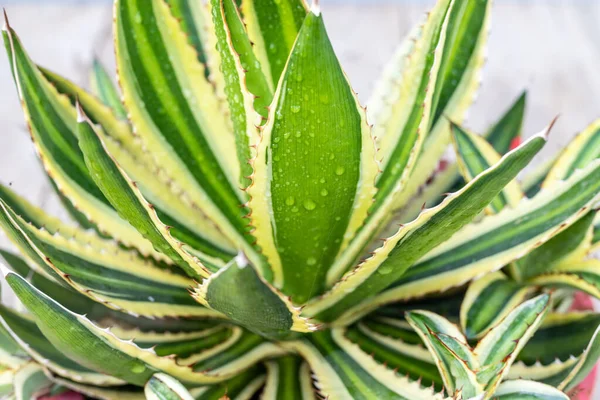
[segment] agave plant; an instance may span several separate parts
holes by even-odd
[[[535,170],[521,182],[515,179],[545,144],[550,126],[517,146],[510,146],[520,134],[526,97],[522,96],[484,136],[459,127],[479,85],[491,9],[489,0],[440,0],[397,51],[374,92],[367,117],[332,50],[317,1],[309,7],[301,0],[193,0],[115,0],[114,31],[119,91],[99,63],[92,70],[93,94],[31,61],[6,17],[4,41],[33,143],[43,166],[75,223],[57,220],[4,186],[0,187],[0,225],[24,258],[3,250],[5,279],[27,311],[0,306],[0,397],[26,399],[72,391],[87,397],[103,399],[316,399],[564,399],[589,372],[600,355],[599,314],[568,311],[575,290],[600,298],[600,265],[588,256],[600,238],[595,206],[600,197],[600,122],[586,129],[559,156]],[[458,163],[439,162],[452,143]]]

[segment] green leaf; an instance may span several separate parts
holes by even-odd
[[[446,164],[441,171],[435,171],[423,185],[413,199],[401,209],[401,215],[402,217],[401,222],[408,222],[415,218],[419,213],[423,204],[427,207],[433,207],[441,202],[446,193],[457,191],[464,186],[465,182],[460,175],[458,166],[454,163],[448,161],[444,161]],[[514,138],[519,137],[522,127],[526,93],[524,92],[511,106],[489,130],[482,135],[493,146],[494,150],[500,154],[504,154],[510,150],[509,146],[512,142]]]
[[[572,312],[565,314],[551,313],[547,316],[538,330],[519,354],[518,359],[531,366],[538,361],[544,365],[548,365],[556,360],[566,361],[572,356],[578,357],[582,354],[588,345],[600,323],[600,315],[589,312]]]
[[[402,282],[419,269],[415,263],[439,244],[444,243],[440,250],[453,241],[445,242],[465,225],[469,223],[517,174],[533,157],[545,143],[544,136],[536,136],[506,155],[496,164],[473,180],[458,192],[449,196],[438,206],[424,212],[414,221],[401,227],[397,233],[385,241],[383,247],[376,250],[374,255],[359,265],[355,271],[350,272],[335,286],[327,293],[304,309],[304,314],[325,321],[333,321],[344,313],[348,320],[352,320],[381,304],[378,299],[373,302],[369,298],[397,281]],[[448,281],[436,275],[436,284],[443,284]],[[419,293],[424,294],[421,287]]]
[[[110,308],[137,315],[145,315],[149,317],[159,317],[167,315],[178,315],[215,316],[216,313],[198,306],[189,295],[187,290],[193,282],[188,278],[157,267],[146,260],[138,258],[136,254],[120,249],[116,245],[108,251],[92,248],[65,238],[57,234],[51,235],[46,231],[32,227],[15,214],[10,208],[0,201],[0,220],[9,219],[12,226],[4,226],[12,233],[21,237],[21,247],[29,253],[35,253],[42,263],[78,292]]]
[[[527,93],[525,90],[502,116],[484,135],[486,139],[498,153],[503,154],[509,151],[514,139],[519,138],[521,135],[525,110],[526,104]]]
[[[415,46],[415,50],[409,59],[399,94],[394,94],[401,99],[388,111],[391,116],[390,120],[385,122],[382,131],[374,130],[374,136],[379,138],[377,157],[381,174],[377,175],[375,200],[368,211],[368,219],[327,273],[327,284],[331,287],[354,263],[379,231],[393,210],[395,196],[405,187],[421,150],[426,134],[431,124],[433,101],[435,94],[432,89],[435,85],[443,55],[442,53],[452,10],[458,2],[447,0],[438,2],[429,15]]]
[[[206,56],[207,36],[206,31],[208,28],[206,19],[209,17],[202,4],[198,2],[192,2],[184,0],[167,0],[172,12],[173,16],[178,19],[183,30],[187,35],[189,43],[193,46],[196,51],[198,60],[202,63],[206,65]],[[207,68],[206,72],[207,76],[209,72]]]
[[[125,384],[124,382],[109,375],[98,373],[77,363],[68,358],[48,341],[32,319],[26,316],[18,313],[4,306],[0,306],[0,314],[2,327],[15,343],[22,349],[17,357],[27,360],[27,356],[31,358],[52,372],[76,381],[87,384],[113,386]]]
[[[16,400],[29,400],[38,398],[38,396],[45,394],[53,383],[46,377],[44,370],[39,364],[33,363],[28,363],[20,368],[15,372],[13,380],[14,388],[14,392]]]
[[[197,53],[191,46],[177,19],[173,17],[167,4],[162,0],[143,1],[139,0],[118,0],[115,5],[115,44],[119,79],[123,92],[123,99],[133,125],[144,148],[153,155],[169,176],[175,176],[201,210],[212,219],[227,237],[251,256],[254,252],[245,236],[247,221],[244,217],[246,211],[240,205],[245,202],[243,193],[238,187],[240,179],[240,166],[238,161],[230,156],[236,151],[235,138],[225,114],[210,82],[206,79],[204,67],[197,59]]]
[[[593,231],[592,223],[596,214],[594,211],[590,211],[582,218],[565,230],[534,250],[514,264],[513,276],[518,279],[522,280],[526,280],[552,270],[557,265],[568,262],[572,260],[577,262],[586,256],[590,248]]]
[[[152,243],[156,250],[166,255],[180,267],[190,276],[195,278],[208,276],[209,272],[200,262],[183,249],[181,243],[177,242],[169,233],[169,228],[161,222],[153,208],[140,193],[135,184],[108,153],[105,146],[96,132],[91,122],[85,115],[82,109],[79,109],[80,113],[78,120],[78,133],[79,145],[84,156],[85,162],[92,178],[122,218],[126,220],[147,239]]]
[[[241,5],[245,24],[248,30],[248,35],[254,46],[254,50],[268,78],[271,87],[277,86],[304,20],[307,14],[307,6],[304,0],[242,0]]]
[[[424,388],[417,382],[400,375],[378,363],[355,344],[346,338],[344,329],[333,329],[309,335],[306,340],[286,343],[288,347],[298,352],[309,364],[317,382],[322,397],[334,399],[360,399],[439,400],[445,398],[440,394],[436,394],[432,388]]]
[[[533,199],[524,199],[517,209],[507,209],[497,215],[489,216],[477,223],[467,226],[441,245],[423,257],[386,291],[367,303],[363,309],[370,310],[387,303],[419,297],[429,293],[444,291],[463,284],[479,276],[499,269],[532,250],[566,229],[584,216],[599,198],[600,180],[600,162],[594,162],[585,169],[572,176],[569,180],[547,189]]]
[[[443,51],[443,59],[435,89],[435,110],[433,110],[433,124],[428,131],[412,173],[403,189],[394,200],[394,208],[403,207],[417,193],[419,189],[429,178],[435,170],[450,141],[450,127],[446,119],[451,120],[459,124],[463,122],[467,110],[473,101],[480,84],[482,70],[485,63],[487,38],[490,24],[491,2],[486,0],[470,1],[458,0],[452,9]]]
[[[419,380],[426,387],[434,386],[436,390],[443,390],[443,382],[431,355],[409,324],[401,320],[383,318],[372,321],[362,321],[355,326],[349,327],[346,333],[346,337],[361,348],[361,350],[370,355],[377,361],[395,370],[400,374],[408,377],[413,380]]]
[[[498,400],[569,400],[568,396],[562,392],[550,386],[533,381],[519,380],[503,382],[494,394],[493,399]]]
[[[515,308],[525,300],[533,292],[533,288],[510,280],[501,271],[488,274],[472,283],[466,293],[464,299],[461,309],[461,326],[465,334],[468,339],[475,339],[484,336],[491,328],[495,326]]]
[[[587,347],[579,358],[578,362],[574,366],[572,370],[562,383],[557,388],[568,391],[575,387],[589,375],[592,370],[597,364],[600,357],[600,325],[594,333]]]
[[[223,373],[217,375],[210,372],[198,372],[180,365],[173,359],[169,357],[160,357],[150,349],[142,349],[132,343],[119,339],[107,330],[100,329],[85,317],[72,313],[52,300],[15,274],[9,273],[5,278],[18,297],[28,310],[32,313],[36,323],[46,338],[65,355],[84,366],[100,372],[108,373],[114,377],[136,385],[143,386],[151,376],[158,372],[164,372],[183,382],[191,384],[210,384],[220,382],[240,371],[235,370],[229,374]]]
[[[413,311],[406,314],[406,319],[422,339],[433,356],[442,377],[446,390],[451,394],[461,393],[465,398],[469,399],[483,393],[483,387],[478,381],[475,371],[479,369],[479,364],[468,345],[465,338],[460,332],[457,327],[445,319],[433,313],[422,311]]]
[[[161,219],[172,227],[171,232],[178,239],[210,256],[215,256],[228,261],[235,252],[231,243],[202,211],[183,187],[178,177],[168,176],[151,154],[145,151],[139,143],[130,126],[125,122],[118,120],[111,110],[101,104],[99,100],[68,80],[50,71],[41,69],[47,79],[55,86],[58,91],[70,97],[74,108],[77,101],[93,122],[103,126],[99,132],[108,152],[135,182],[145,196],[154,206]]]
[[[82,394],[90,398],[102,400],[146,400],[143,389],[130,385],[122,387],[105,387],[82,384],[56,375],[49,377],[56,384]]]
[[[486,392],[492,394],[506,375],[521,350],[537,329],[545,316],[550,306],[550,295],[544,294],[523,303],[517,307],[497,325],[489,331],[475,347],[474,352],[481,365],[489,369],[486,374],[491,373],[488,380],[482,381],[486,386]],[[486,399],[492,398],[487,395]]]
[[[227,99],[233,129],[240,168],[240,185],[245,189],[250,183],[248,177],[253,173],[249,162],[251,155],[250,141],[255,138],[256,126],[260,124],[259,120],[267,118],[269,106],[273,96],[272,89],[269,85],[258,60],[254,54],[252,46],[243,23],[233,0],[213,0],[209,1],[215,43],[211,45],[217,49],[214,58],[218,59],[219,71],[213,74],[217,90],[222,89]]]
[[[324,279],[328,269],[340,249],[345,236],[356,230],[366,216],[372,193],[374,177],[377,170],[374,158],[374,148],[364,113],[349,85],[330,44],[321,15],[314,11],[307,16],[282,78],[279,84],[269,120],[263,128],[256,156],[251,163],[254,169],[252,185],[248,188],[251,221],[257,241],[273,270],[273,283],[297,303],[303,303],[325,289]],[[340,135],[340,128],[346,134]]]
[[[498,162],[501,157],[489,143],[485,139],[467,131],[454,124],[452,129],[454,146],[457,153],[458,166],[465,181],[469,182],[476,176]],[[516,180],[514,180],[506,185],[502,191],[490,204],[487,210],[491,214],[499,212],[506,206],[515,208],[523,197],[523,194]]]
[[[0,255],[6,262],[11,270],[22,276],[26,276],[31,284],[57,301],[72,311],[79,313],[92,313],[95,307],[99,307],[103,308],[93,301],[73,290],[68,290],[68,287],[49,279],[43,275],[37,273],[20,257],[4,250],[0,249]]]
[[[56,90],[43,76],[24,51],[18,38],[8,23],[3,33],[18,92],[36,151],[40,154],[44,168],[58,189],[72,204],[74,208],[102,232],[108,234],[125,245],[137,248],[143,255],[161,258],[152,248],[151,244],[144,239],[133,227],[120,218],[89,175],[82,155],[77,143],[76,128],[76,112],[69,99],[59,94]]]
[[[593,161],[600,157],[600,120],[596,120],[575,137],[562,152],[543,182],[543,187],[550,185],[556,181],[568,179],[576,170],[584,168]]]
[[[90,80],[91,91],[101,100],[103,104],[111,108],[117,117],[123,119],[127,118],[127,114],[121,102],[120,95],[114,83],[107,70],[106,70],[98,59],[94,59]]]
[[[310,368],[300,357],[289,355],[269,361],[265,364],[267,369],[267,377],[264,389],[262,395],[262,400],[315,400],[317,399],[313,385]]]
[[[600,298],[600,261],[595,259],[590,259],[584,261],[574,262],[570,262],[556,266],[551,271],[533,278],[529,282],[536,285],[555,288],[568,288],[583,291],[597,298]]]
[[[226,396],[233,400],[243,400],[250,399],[264,385],[265,379],[264,371],[262,367],[257,366],[244,372],[238,374],[233,378],[223,383],[207,387],[194,388],[190,391],[196,400],[221,400]]]
[[[165,374],[159,373],[151,377],[149,381],[146,383],[144,392],[147,400],[194,400],[194,398],[182,384],[175,379]]]
[[[239,255],[225,267],[213,275],[194,290],[193,297],[200,303],[214,310],[221,312],[229,318],[255,332],[267,337],[283,337],[289,335],[290,331],[303,332],[313,331],[318,328],[305,319],[300,317],[300,309],[293,306],[289,300],[267,282],[261,278],[243,255]],[[231,287],[236,287],[236,293],[232,293]]]

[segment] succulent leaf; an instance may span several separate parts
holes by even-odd
[[[14,374],[13,381],[14,395],[16,400],[27,400],[34,399],[48,391],[52,383],[46,376],[43,368],[39,364],[33,363],[28,363],[18,369]]]
[[[419,380],[424,386],[429,387],[434,386],[438,391],[443,388],[442,380],[434,361],[430,353],[421,342],[421,340],[407,322],[402,320],[394,320],[385,318],[372,321],[364,321],[348,328],[346,336],[349,340],[356,344],[367,354],[371,354],[374,359],[399,373],[413,380]]]
[[[407,314],[406,318],[422,339],[432,354],[443,379],[445,388],[452,394],[460,393],[465,398],[469,399],[484,393],[484,388],[478,380],[476,372],[480,367],[479,362],[468,345],[465,338],[457,327],[441,317],[427,311],[415,311]]]
[[[17,343],[21,350],[17,356],[23,360],[28,360],[22,355],[24,354],[42,365],[50,371],[78,382],[95,385],[116,386],[124,384],[122,380],[105,374],[99,373],[85,367],[65,356],[59,349],[52,345],[35,323],[30,317],[16,312],[4,306],[0,306],[0,315],[3,328],[13,341]],[[23,365],[21,362],[18,366]]]
[[[77,144],[76,127],[76,112],[66,97],[61,97],[58,93],[43,77],[24,51],[18,38],[8,23],[3,33],[18,93],[22,101],[23,108],[32,139],[46,171],[62,194],[91,222],[102,232],[107,233],[124,244],[139,249],[142,254],[162,258],[152,248],[151,244],[144,239],[133,227],[119,217],[90,177]]]
[[[454,146],[457,153],[457,162],[462,175],[466,182],[470,181],[476,176],[490,167],[499,161],[502,156],[483,138],[467,131],[454,124],[452,128]],[[523,196],[523,194],[517,182],[514,180],[506,185],[500,194],[492,201],[487,209],[488,213],[493,214],[499,212],[506,206],[515,208]]]
[[[48,340],[62,352],[70,358],[77,361],[83,365],[98,371],[103,371],[115,377],[137,385],[143,386],[155,372],[162,371],[169,374],[175,378],[187,383],[207,384],[220,382],[232,376],[223,374],[217,375],[206,372],[198,372],[178,364],[171,358],[158,356],[152,349],[142,349],[133,343],[120,340],[108,330],[101,329],[83,316],[72,313],[33,287],[17,275],[10,273],[5,278],[17,296],[34,316],[37,325]]]
[[[492,327],[496,325],[503,319],[516,307],[529,297],[532,293],[534,288],[509,280],[502,272],[497,271],[492,273],[488,274],[472,283],[466,293],[461,308],[461,325],[462,329],[469,340],[480,338],[486,334]]]
[[[115,3],[115,43],[119,80],[123,93],[123,99],[135,131],[143,146],[165,170],[169,176],[176,176],[191,198],[216,224],[229,239],[251,255],[255,252],[248,242],[244,209],[239,206],[244,202],[244,194],[238,187],[240,179],[240,164],[228,156],[236,151],[235,139],[210,82],[206,79],[204,69],[176,20],[163,0],[153,0],[149,3],[133,0],[120,0]]]
[[[304,0],[241,0],[241,9],[248,32],[249,37],[254,46],[255,53],[262,66],[271,88],[276,87],[285,68],[289,56],[291,52],[307,13],[308,8]]]
[[[346,234],[351,234],[366,216],[366,212],[371,199],[376,168],[373,145],[364,111],[360,108],[334,53],[325,30],[322,16],[311,12],[307,17],[279,84],[268,122],[263,128],[256,156],[252,162],[254,172],[248,192],[250,196],[251,219],[257,241],[273,270],[275,286],[292,297],[294,302],[301,304],[325,289],[324,277],[338,252]],[[346,134],[340,135],[340,128]]]
[[[519,380],[514,380],[502,383],[494,395],[493,399],[504,400],[525,400],[529,399],[550,400],[568,400],[569,398],[566,394],[550,386],[533,381]]]
[[[510,367],[521,350],[537,329],[549,309],[550,303],[549,295],[544,294],[523,303],[517,307],[498,324],[487,333],[474,349],[474,353],[481,365],[492,368],[494,372],[488,379],[482,382],[486,385],[486,399],[491,398],[499,384],[508,372]]]
[[[90,79],[91,90],[102,103],[110,108],[118,118],[125,119],[127,115],[126,111],[121,102],[120,95],[108,72],[98,59],[94,59]]]
[[[264,389],[262,396],[262,400],[315,400],[317,399],[313,384],[309,366],[299,357],[290,355],[278,358],[272,361],[268,361],[265,365],[267,369],[267,376]]]
[[[261,278],[243,255],[239,255],[226,266],[206,280],[194,290],[192,296],[200,303],[225,315],[232,320],[263,336],[276,338],[288,336],[290,331],[303,332],[310,332],[316,330],[317,326],[312,324],[300,316],[300,309],[293,306],[288,298]],[[237,288],[235,296],[231,291],[232,287]]]
[[[468,226],[422,258],[385,292],[370,301],[367,307],[373,309],[380,305],[421,296],[461,285],[486,273],[497,270],[526,254],[537,246],[548,241],[584,216],[597,200],[596,189],[592,188],[587,193],[585,189],[598,179],[594,176],[600,172],[600,163],[592,163],[585,169],[574,175],[568,180],[538,194],[535,198],[523,201],[517,209],[506,209],[502,213],[488,217],[477,223]],[[507,237],[501,232],[511,232]]]
[[[436,394],[432,388],[425,388],[418,382],[397,374],[383,365],[378,363],[360,348],[345,337],[344,328],[320,332],[308,336],[309,341],[290,342],[288,346],[294,349],[307,361],[316,377],[317,385],[321,396],[338,399],[374,399],[385,398],[403,400],[440,400],[444,398],[441,394]]]
[[[166,374],[158,373],[151,377],[147,383],[146,383],[144,392],[147,400],[194,400],[194,398],[186,388],[178,381]]]
[[[350,272],[335,286],[328,292],[306,307],[303,313],[324,321],[333,321],[344,313],[346,317],[337,321],[353,320],[373,309],[375,304],[385,304],[390,293],[401,293],[404,299],[416,297],[398,283],[407,279],[405,273],[410,276],[412,272],[417,272],[421,262],[414,265],[421,257],[449,238],[472,220],[516,175],[545,144],[544,136],[536,136],[506,155],[495,165],[478,176],[458,192],[449,196],[438,206],[425,211],[414,221],[401,227],[395,235],[385,241],[383,246],[375,251],[374,255],[363,262],[355,270]],[[415,281],[420,295],[426,293],[432,283]],[[395,287],[374,300],[368,298],[394,283]],[[449,280],[436,278],[436,284],[447,284]],[[443,245],[436,248],[435,252],[453,242],[452,238]],[[454,238],[465,237],[456,234]],[[454,274],[457,279],[461,274]],[[378,302],[385,299],[384,303]]]
[[[176,177],[168,176],[148,152],[143,149],[131,128],[127,123],[118,120],[112,112],[101,104],[99,100],[68,80],[48,70],[41,69],[45,76],[56,88],[59,92],[68,96],[74,105],[78,102],[88,117],[103,128],[97,131],[110,154],[135,182],[145,196],[154,206],[161,218],[172,227],[172,234],[180,240],[185,240],[187,244],[207,254],[229,260],[235,252],[231,243],[190,197]]]

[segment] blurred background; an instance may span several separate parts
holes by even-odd
[[[498,0],[494,3],[492,29],[489,40],[488,59],[478,99],[472,108],[466,125],[477,132],[485,130],[523,90],[528,90],[528,103],[524,132],[526,136],[541,130],[554,116],[560,114],[560,119],[552,133],[551,140],[537,162],[553,154],[571,137],[600,115],[600,0]],[[35,61],[86,86],[93,58],[98,56],[110,69],[114,69],[111,30],[111,0],[0,0],[0,5],[5,7],[12,25]],[[322,8],[335,49],[362,101],[366,101],[384,65],[411,26],[419,21],[424,13],[432,4],[433,0],[322,0]],[[0,54],[0,149],[0,181],[11,186],[34,203],[59,216],[64,215],[45,177],[33,151],[16,95],[7,58]],[[5,239],[0,237],[0,245],[5,245]]]

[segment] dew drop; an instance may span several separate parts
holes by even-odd
[[[314,257],[311,257],[307,259],[307,265],[312,266],[310,265],[315,265],[317,261]]]
[[[144,364],[137,362],[135,362],[131,367],[130,369],[132,373],[139,374],[145,371],[146,368]]]
[[[383,265],[376,271],[381,275],[386,275],[393,271],[391,270],[393,269],[391,265]]]
[[[285,200],[286,205],[290,206],[294,205],[295,201],[294,197],[291,196],[289,197]]]
[[[297,105],[293,105],[292,107],[291,105],[291,111],[294,113],[298,113],[300,111],[301,107]]]
[[[309,210],[313,210],[316,208],[316,204],[312,200],[308,199],[304,201],[303,205],[305,209],[311,211]]]
[[[324,197],[328,195],[328,190],[326,189],[322,189],[320,193],[322,197],[323,196]]]
[[[340,176],[344,174],[345,170],[345,168],[341,166],[338,166],[335,171],[336,175]]]

